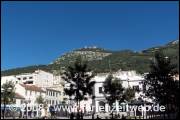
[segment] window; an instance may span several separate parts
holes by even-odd
[[[26,84],[33,84],[33,81],[27,81]]]
[[[29,79],[33,79],[33,77],[29,77]]]
[[[102,87],[99,87],[99,93],[103,93]]]
[[[59,92],[59,95],[61,95],[61,92]]]
[[[24,77],[23,76],[23,80],[26,80],[28,78]]]
[[[32,91],[30,91],[30,96],[32,93]]]
[[[58,92],[56,92],[56,98],[58,96]]]
[[[63,98],[63,101],[66,101],[67,99],[68,98]]]
[[[21,78],[16,78],[19,80],[21,80]]]

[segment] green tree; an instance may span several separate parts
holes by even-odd
[[[112,106],[114,102],[116,102],[118,100],[122,101],[124,88],[123,87],[121,82],[122,81],[117,78],[114,78],[112,74],[110,74],[106,79],[103,85],[104,90],[103,93],[104,91],[104,95],[109,105]],[[113,110],[112,112],[112,119],[113,117]]]
[[[36,102],[39,104],[44,104],[45,102],[44,97],[43,99],[42,95],[40,95],[36,98]]]
[[[80,101],[89,99],[88,98],[88,96],[92,95],[93,87],[95,83],[96,82],[91,80],[94,76],[95,74],[89,69],[88,68],[87,64],[83,61],[81,57],[78,57],[75,62],[73,66],[69,66],[64,72],[62,75],[62,77],[66,82],[70,84],[70,87],[64,88],[65,93],[71,97],[74,96],[74,100],[75,99],[77,104],[77,108],[79,107],[80,109]],[[79,114],[79,109],[77,109],[77,110]]]
[[[14,101],[13,97],[14,99],[15,97],[15,84],[11,81],[4,83],[1,88],[2,88],[2,89],[1,93],[2,91],[1,97],[2,95],[1,100],[4,104],[5,101],[5,104],[13,103]]]
[[[177,65],[171,63],[171,59],[169,57],[165,56],[163,52],[156,52],[155,54],[155,58],[152,62],[150,66],[150,72],[145,76],[145,80],[146,79],[144,83],[146,86],[146,95],[150,97],[150,98],[154,98],[154,101],[161,104],[166,106],[168,114],[169,113],[170,113],[169,109],[169,105],[173,106],[177,106],[178,104],[178,95],[177,91],[179,91],[179,81],[175,81],[174,79],[174,75],[177,74],[177,70],[176,67]]]
[[[131,102],[131,101],[135,96],[135,92],[132,88],[128,88],[126,89],[125,90],[125,91],[123,95],[123,99],[129,102]]]
[[[3,112],[4,110],[3,114],[3,118],[5,118],[6,109],[4,108],[6,108],[6,104],[10,104],[14,102],[15,94],[15,84],[11,81],[4,83],[1,88],[1,103],[5,104],[4,105]]]

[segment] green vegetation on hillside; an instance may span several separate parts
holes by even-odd
[[[49,72],[53,72],[53,70],[57,70],[62,69],[68,66],[73,64],[76,59],[76,57],[82,52],[81,57],[88,61],[87,63],[90,68],[91,69],[98,73],[104,72],[115,71],[120,70],[118,69],[125,70],[135,70],[140,73],[144,73],[149,71],[149,66],[153,58],[155,51],[163,51],[165,55],[171,58],[173,63],[177,64],[177,70],[179,70],[179,42],[177,43],[171,42],[163,46],[150,48],[142,51],[140,52],[135,52],[131,50],[114,51],[106,50],[102,48],[83,48],[75,50],[64,55],[55,60],[52,64],[46,65],[42,65],[30,66],[21,68],[17,68],[3,71],[1,71],[1,76],[10,75],[14,75],[18,74],[23,73],[33,72],[38,69],[44,70]]]

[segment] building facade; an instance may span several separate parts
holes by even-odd
[[[65,93],[64,91],[64,87],[61,85],[57,85],[59,86],[55,86],[46,88],[46,98],[47,104],[52,105],[62,104],[63,102],[66,103],[68,99],[68,97]]]
[[[99,106],[104,106],[104,107],[108,105],[108,104],[104,96],[103,91],[103,85],[105,81],[109,74],[107,73],[102,73],[98,74],[91,80],[96,82],[93,88],[93,95],[88,97],[90,98],[86,101],[82,101],[80,102],[81,106],[80,106],[82,110],[85,106],[86,108],[86,112],[91,111],[92,111],[92,107],[90,110],[91,105],[92,106],[94,107],[96,112],[98,112],[100,111],[96,108],[99,108]],[[143,89],[143,84],[144,79],[143,75],[138,74],[134,71],[121,71],[121,70],[114,73],[112,73],[113,77],[119,78],[119,79],[121,82],[123,87],[126,88],[131,88],[135,90],[135,95],[134,99],[137,100],[139,99],[137,98],[144,96]],[[145,100],[151,102],[151,100],[147,99],[143,99]],[[69,84],[64,85],[67,87],[69,87]],[[73,102],[74,106],[76,103],[74,100]],[[114,103],[116,104],[119,105],[119,102]],[[92,99],[92,97],[93,96],[96,98]]]
[[[31,73],[24,73],[16,75],[6,76],[1,77],[2,81],[1,81],[2,83],[1,84],[5,83],[7,81],[12,81],[16,84],[23,84],[36,85],[40,87],[48,87],[53,85],[54,78],[52,77],[54,77],[52,73],[46,72],[42,70],[37,70]]]
[[[35,72],[31,73],[25,73],[17,75],[8,76],[4,76],[3,75],[1,84],[5,83],[7,81],[13,81],[16,85],[16,93],[17,93],[22,96],[23,99],[19,100],[21,101],[25,100],[26,101],[30,101],[30,104],[35,104],[36,102],[36,98],[40,95],[42,95],[44,99],[45,99],[47,104],[51,105],[55,105],[60,104],[64,102],[67,104],[71,104],[76,105],[76,101],[71,100],[64,92],[64,88],[69,87],[69,84],[62,80],[61,76],[57,75],[40,70],[36,70]],[[108,75],[108,73],[100,73],[95,76],[92,80],[96,82],[93,88],[93,95],[88,97],[90,98],[86,101],[81,101],[81,106],[82,110],[85,106],[87,112],[88,111],[92,111],[91,105],[97,108],[99,107],[97,106],[103,106],[107,105],[107,102],[104,96],[103,91],[103,85]],[[122,71],[120,70],[111,74],[122,82],[122,86],[125,88],[129,88],[129,87],[133,88],[136,92],[135,93],[135,98],[133,99],[137,99],[141,96],[144,96],[143,90],[143,86],[142,81],[143,83],[144,79],[143,75],[138,74],[134,71]],[[94,100],[91,96],[95,96]],[[18,102],[18,104],[22,103],[23,102]],[[149,99],[145,99],[147,100],[151,101]],[[98,108],[97,111],[95,112],[98,112]]]
[[[138,99],[142,94],[143,96],[143,86],[142,81],[143,83],[144,77],[142,75],[138,74],[134,71],[120,71],[122,70],[118,71],[112,74],[114,78],[115,77],[117,78],[122,82],[122,86],[125,88],[132,88],[136,91],[135,94],[135,98],[133,99]],[[95,79],[96,83],[94,87],[94,94],[95,98],[94,103],[95,107],[98,108],[98,106],[106,106],[107,104],[107,102],[104,96],[103,91],[103,85],[105,81],[106,77],[107,79],[108,74],[104,73],[102,74],[97,74],[99,75],[95,76],[94,81]],[[98,109],[96,109],[97,111],[95,112],[98,112]],[[116,104],[118,104],[117,102]]]
[[[20,96],[24,97],[24,100],[22,99],[17,99],[18,106],[20,103],[24,103],[22,101],[27,101],[27,100],[31,101],[31,104],[35,104],[36,103],[35,100],[39,95],[43,95],[45,100],[47,101],[47,104],[53,105],[62,103],[64,101],[68,102],[67,101],[67,97],[69,96],[65,95],[64,88],[64,82],[61,77],[62,76],[57,75],[41,70],[37,70],[31,73],[23,73],[16,75],[6,76],[2,76],[1,79],[1,85],[7,82],[12,81],[15,85],[16,89],[16,93]]]
[[[36,97],[42,96],[45,101],[46,93],[46,91],[42,88],[35,85],[18,84],[16,84],[15,88],[15,92],[22,96],[23,96],[24,100],[23,103],[25,103],[25,101],[28,101],[28,104],[32,104],[32,105],[37,103],[36,99],[38,98]]]

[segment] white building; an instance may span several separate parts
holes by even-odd
[[[129,87],[133,88],[136,92],[135,93],[135,98],[133,99],[137,99],[143,95],[143,86],[142,81],[143,83],[144,77],[142,75],[138,74],[134,71],[121,71],[121,70],[111,74],[115,77],[122,81],[122,86],[125,88],[129,88]],[[109,74],[107,73],[102,73],[98,74],[91,80],[96,82],[93,88],[93,96],[95,96],[95,98],[93,101],[91,97],[89,97],[88,101],[81,101],[80,103],[82,108],[86,106],[87,107],[86,111],[92,111],[92,109],[87,108],[92,105],[96,108],[100,107],[98,106],[103,106],[108,105],[103,93],[103,85],[105,81]],[[64,85],[67,87],[69,87],[69,84]],[[76,104],[74,100],[73,104]],[[97,111],[95,112],[98,112],[98,109],[96,109]]]
[[[41,96],[42,96],[43,100],[46,101],[46,91],[42,88],[35,85],[23,84],[16,84],[15,87],[15,91],[16,95],[15,100],[16,98],[16,106],[22,107],[21,108],[23,116],[26,114],[26,115],[28,114],[32,114],[30,115],[36,117],[40,115],[40,110],[38,109],[40,106],[38,102],[37,103],[37,98]],[[25,107],[27,106],[28,109],[26,111]],[[27,111],[27,114],[26,112]],[[34,112],[31,112],[32,111]]]
[[[33,92],[37,90],[43,89],[45,93],[46,91],[46,96],[45,96],[48,101],[47,102],[52,105],[53,104],[60,103],[64,100],[68,98],[67,97],[64,92],[64,82],[61,77],[61,76],[51,74],[53,73],[46,72],[42,70],[36,70],[35,72],[29,73],[22,73],[17,75],[3,76],[1,78],[1,85],[5,83],[6,82],[12,81],[16,86],[16,90],[17,94],[24,96],[26,98],[28,97],[32,99],[32,103],[34,103],[34,97],[37,97],[38,93],[37,94],[33,94],[35,93]],[[27,92],[28,95],[25,95],[25,89],[29,89],[32,91],[28,91]],[[29,92],[33,95],[28,96]],[[32,90],[34,89],[34,91]]]
[[[56,87],[52,87],[46,88],[46,98],[47,104],[51,105],[55,105],[60,104],[67,101],[68,99],[68,95],[67,97],[62,86],[58,86]]]
[[[53,86],[54,82],[54,80],[58,81],[55,79],[54,78],[54,77],[52,73],[46,72],[42,70],[36,70],[35,72],[29,73],[24,73],[16,75],[6,76],[2,76],[1,79],[2,79],[1,81],[1,85],[7,81],[12,81],[16,84],[27,84],[36,85],[40,87],[48,87]]]
[[[16,103],[14,104],[19,105],[23,104],[25,99],[24,96],[20,95],[19,93],[15,93],[15,98],[14,96],[15,102]]]
[[[144,79],[143,76],[138,74],[134,71],[119,71],[112,74],[115,77],[120,78],[118,79],[122,81],[122,86],[125,88],[129,88],[129,87],[133,88],[136,92],[135,93],[135,98],[133,99],[137,99],[141,96],[144,95],[143,92],[143,85],[142,83]],[[93,92],[93,96],[95,96],[95,98],[93,102],[91,98],[88,102],[84,103],[85,104],[87,105],[85,106],[92,105],[92,104],[96,107],[94,108],[98,108],[98,106],[103,106],[107,105],[107,102],[104,96],[103,91],[103,85],[108,75],[108,73],[99,73],[101,74],[96,74],[98,75],[93,78],[93,80],[97,81],[96,82],[94,86]],[[96,112],[98,112],[98,109],[96,109]]]
[[[24,101],[22,102],[29,101],[29,104],[34,104],[38,103],[36,101],[37,97],[42,96],[45,100],[46,92],[43,88],[42,88],[35,85],[30,85],[20,84],[16,84],[15,88],[15,92],[22,96],[24,99]]]

